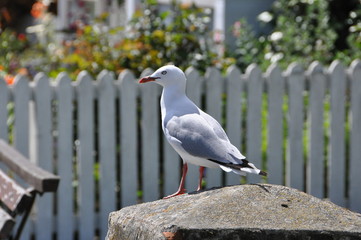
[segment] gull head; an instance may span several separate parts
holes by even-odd
[[[185,86],[186,79],[185,75],[183,71],[177,67],[173,65],[167,65],[160,68],[154,72],[154,73],[139,80],[139,83],[154,82],[164,87],[179,85]]]

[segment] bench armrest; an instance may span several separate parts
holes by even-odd
[[[56,192],[59,182],[59,177],[51,173],[40,168],[31,162],[13,147],[9,145],[2,139],[0,139],[0,161],[4,163],[13,171],[22,178],[37,191],[40,193],[49,192]]]

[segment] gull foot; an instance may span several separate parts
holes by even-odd
[[[182,189],[180,190],[179,190],[175,193],[165,197],[162,198],[164,199],[168,199],[176,196],[181,195],[186,193],[186,189]]]

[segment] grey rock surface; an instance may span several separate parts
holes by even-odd
[[[239,185],[208,190],[200,192],[186,194],[169,199],[140,204],[124,208],[110,214],[107,240],[144,239],[185,239],[189,240],[196,239],[250,239],[254,240],[265,239],[361,239],[361,215],[350,211],[327,201],[321,200],[303,192],[284,186],[265,184]]]

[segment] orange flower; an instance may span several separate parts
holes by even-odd
[[[45,6],[42,2],[36,2],[32,5],[31,14],[34,18],[38,18],[42,17],[46,7]]]
[[[188,3],[182,3],[180,6],[181,9],[185,10],[191,8],[192,4],[190,2]]]
[[[15,76],[9,75],[10,74],[6,75],[5,75],[4,79],[7,84],[10,85],[14,84]]]
[[[18,71],[18,73],[23,75],[26,76],[28,75],[28,70],[25,68],[20,68]]]
[[[7,23],[11,22],[12,18],[11,20],[11,16],[8,10],[9,9],[3,8],[1,8],[0,11],[1,16],[3,16],[3,17]]]

